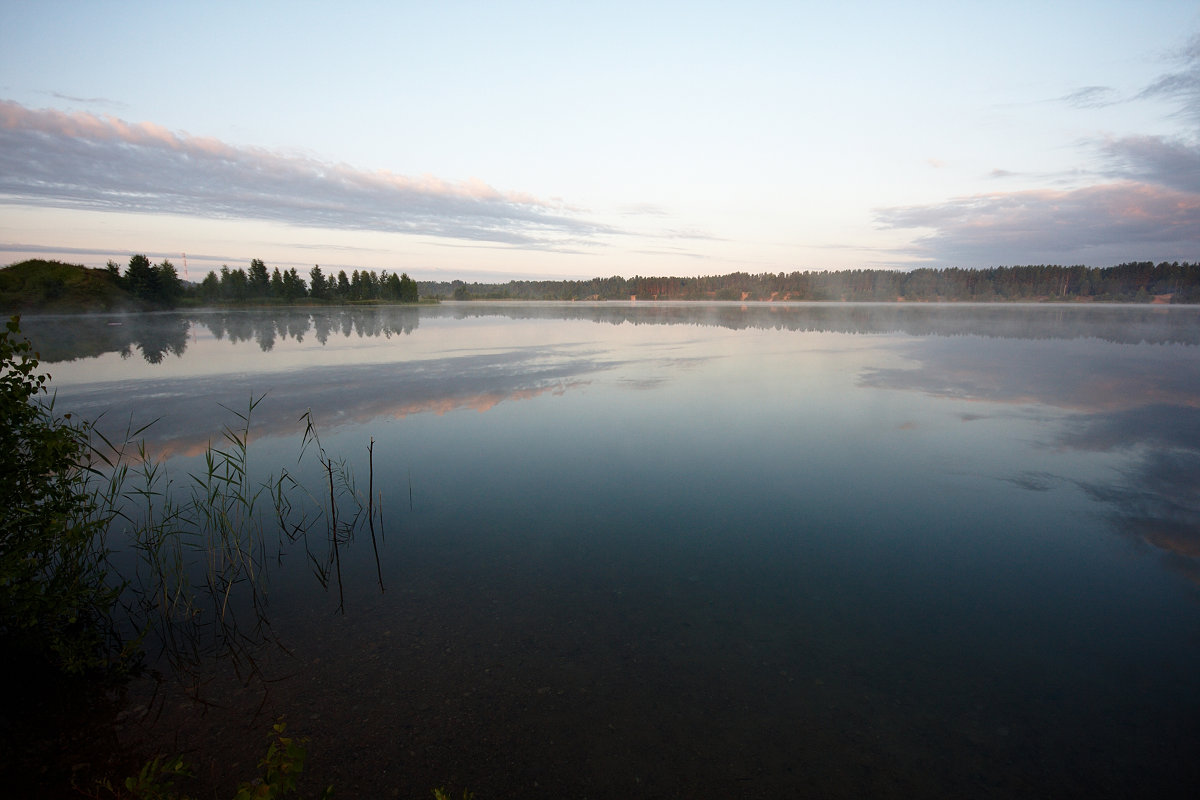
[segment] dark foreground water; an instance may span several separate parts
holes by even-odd
[[[373,488],[383,496],[382,594],[370,545],[361,535],[342,555],[346,614],[339,614],[337,589],[322,590],[300,551],[271,566],[269,618],[279,642],[252,655],[264,679],[239,680],[227,656],[196,668],[202,705],[171,681],[135,683],[121,705],[116,742],[141,753],[184,752],[209,795],[253,774],[270,722],[282,715],[309,743],[308,786],[335,785],[341,797],[427,797],[434,786],[471,789],[479,797],[1193,797],[1200,767],[1200,309],[1139,307],[607,305],[444,305],[438,308],[25,321],[28,332],[50,363],[60,405],[118,426],[160,418],[146,436],[181,477],[234,410],[266,391],[253,416],[252,460],[265,471],[294,466],[309,408],[327,452],[347,458],[361,487],[373,438]]]

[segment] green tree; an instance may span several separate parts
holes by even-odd
[[[286,300],[291,301],[307,296],[307,287],[304,280],[299,276],[298,271],[294,268],[292,268],[282,275],[282,288],[283,296]]]
[[[270,292],[270,277],[266,267],[263,261],[259,259],[252,259],[250,268],[247,274],[248,291],[251,296],[258,297],[266,297]]]
[[[310,295],[315,299],[326,299],[328,296],[328,287],[326,279],[319,266],[316,264],[310,272]]]
[[[398,299],[404,303],[415,303],[419,301],[419,295],[417,283],[405,273],[402,273],[398,282]]]
[[[220,295],[220,281],[217,275],[214,271],[210,271],[201,283],[199,289],[199,293],[202,299],[207,302],[217,299]]]
[[[106,265],[106,271],[114,283],[118,286],[123,287],[124,285],[124,281],[120,271],[120,266],[115,260],[109,259]]]
[[[173,264],[168,260],[164,260],[155,268],[156,276],[156,299],[168,307],[174,307],[183,293],[184,287]]]
[[[121,586],[108,585],[103,534],[109,522],[87,482],[91,469],[88,425],[54,415],[52,401],[45,400],[48,376],[38,371],[38,359],[29,341],[19,337],[19,318],[13,317],[0,335],[0,447],[4,455],[4,472],[0,485],[0,638],[7,663],[46,667],[57,672],[80,673],[105,665],[112,641],[108,631]]]
[[[221,272],[221,295],[228,300],[239,301],[245,299],[248,293],[248,279],[246,273],[243,269],[229,270],[227,266],[223,266]]]
[[[134,296],[141,300],[152,301],[156,300],[158,295],[158,275],[147,256],[138,254],[131,257],[125,276],[125,282],[128,289]]]
[[[381,279],[381,297],[386,300],[395,301],[399,301],[400,297],[400,279],[398,275],[394,273],[389,274],[385,271]]]

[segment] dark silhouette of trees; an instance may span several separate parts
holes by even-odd
[[[283,275],[282,284],[282,297],[287,301],[293,301],[307,296],[307,287],[305,282],[299,275],[294,266]]]
[[[329,288],[324,275],[320,269],[319,265],[315,265],[310,272],[310,296],[315,299],[324,300],[328,298],[329,294]]]
[[[157,298],[160,303],[168,307],[174,307],[184,292],[184,287],[173,264],[166,259],[154,268],[156,275]]]
[[[627,280],[618,276],[578,281],[511,281],[507,283],[422,282],[420,288],[423,295],[461,299],[610,300],[635,298],[653,300],[849,301],[854,302],[906,301],[979,302],[1008,301],[1095,301],[1200,303],[1200,263],[1133,262],[1108,268],[1077,266],[1039,265],[976,269],[954,268],[919,268],[906,271],[881,269],[750,274],[743,272],[691,278],[635,276]]]
[[[106,263],[106,270],[113,282],[122,288],[125,287],[123,275],[122,277],[119,264],[115,261],[111,259]]]
[[[238,301],[246,299],[249,292],[249,284],[246,272],[242,269],[230,270],[226,266],[222,267],[220,283],[223,299]]]
[[[284,271],[275,267],[268,277],[266,265],[260,259],[253,259],[248,271],[240,268],[233,270],[223,265],[219,274],[210,271],[195,292],[202,301],[235,303],[248,302],[282,302],[293,303],[309,298],[319,301],[353,302],[362,301],[419,302],[419,290],[417,283],[406,274],[376,273],[370,270],[354,270],[349,279],[344,271],[339,271],[336,278],[326,276],[319,266],[314,266],[308,273],[309,281],[305,280],[294,267]]]
[[[126,287],[134,296],[144,300],[150,300],[157,292],[157,277],[150,261],[145,255],[138,254],[131,257],[124,277]]]
[[[271,281],[266,267],[263,261],[259,259],[252,259],[247,278],[249,294],[253,297],[268,297],[271,293]]]
[[[402,273],[397,282],[398,288],[398,299],[404,303],[415,303],[419,301],[419,289],[416,281],[409,277],[406,273]],[[392,279],[396,278],[393,274]]]
[[[131,257],[125,275],[118,279],[118,284],[131,293],[139,300],[148,305],[167,307],[174,307],[184,293],[184,286],[174,266],[168,259],[156,266],[152,265],[147,256],[139,254]],[[116,270],[115,262],[110,261],[107,270],[111,276]]]
[[[418,282],[406,274],[354,269],[327,276],[318,265],[309,270],[307,282],[295,268],[268,271],[262,260],[252,259],[249,270],[221,268],[220,274],[210,273],[194,293],[207,302],[294,303],[308,298],[323,302],[418,302],[420,295],[460,299],[597,300],[685,300],[841,302],[997,302],[1086,301],[1200,303],[1200,262],[1131,262],[1107,268],[1052,265],[1029,265],[980,269],[922,267],[909,270],[873,269],[763,273],[734,272],[726,275],[690,277],[635,276],[556,281],[510,281],[506,283]],[[134,256],[125,275],[113,278],[145,302],[170,306],[187,292],[168,260],[154,268],[144,255]]]

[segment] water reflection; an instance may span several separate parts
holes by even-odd
[[[527,347],[500,353],[451,355],[395,365],[318,366],[292,371],[226,374],[122,385],[101,383],[75,388],[62,398],[87,419],[100,419],[100,429],[107,435],[120,434],[130,421],[120,414],[136,408],[133,428],[154,420],[144,435],[151,452],[163,455],[195,455],[201,453],[228,417],[227,407],[243,405],[248,398],[266,394],[254,430],[256,436],[294,436],[300,416],[311,410],[315,419],[330,430],[383,418],[398,419],[417,413],[443,414],[462,409],[484,412],[506,402],[526,400],[545,394],[562,394],[587,383],[594,374],[614,368],[620,362],[588,350],[564,347]],[[120,408],[113,404],[119,394]]]
[[[182,356],[187,348],[191,322],[183,315],[146,313],[129,315],[24,316],[21,320],[21,333],[33,342],[42,362],[47,364],[97,357],[106,353],[119,353],[122,358],[132,358],[136,352],[149,364],[159,364],[169,355]]]
[[[325,345],[332,335],[367,337],[387,337],[411,334],[419,325],[419,310],[411,308],[386,307],[370,309],[326,308],[313,311],[292,309],[277,312],[243,311],[211,312],[190,317],[198,325],[210,331],[217,340],[227,340],[232,343],[255,341],[264,352],[271,351],[279,339],[301,342],[311,331],[320,344]]]
[[[1052,306],[756,305],[722,304],[471,304],[416,308],[286,310],[262,313],[241,311],[64,318],[30,317],[21,323],[46,362],[93,358],[110,351],[127,358],[137,351],[152,365],[169,356],[182,357],[199,331],[230,345],[249,343],[270,354],[279,342],[303,343],[310,335],[322,349],[335,341],[411,336],[423,321],[476,320],[581,321],[595,323],[868,334],[899,333],[909,337],[889,345],[909,363],[899,366],[866,366],[857,377],[859,386],[1004,407],[1053,410],[1069,415],[1054,445],[1067,449],[1128,453],[1133,460],[1116,483],[1086,484],[1092,495],[1110,505],[1122,529],[1193,559],[1195,531],[1200,530],[1200,379],[1194,358],[1181,361],[1168,344],[1200,344],[1200,312],[1191,308]],[[100,417],[112,435],[131,422],[115,413],[114,397],[121,395],[120,409],[139,408],[135,427],[157,418],[148,435],[153,452],[197,455],[226,420],[224,407],[267,392],[257,435],[293,435],[297,418],[311,409],[316,419],[333,426],[464,409],[487,410],[504,403],[572,391],[628,363],[628,356],[585,342],[558,342],[478,353],[446,352],[412,361],[399,351],[376,365],[317,365],[277,372],[267,360],[256,370],[121,385],[97,381],[69,392],[72,409],[90,418]],[[620,380],[628,388],[652,389],[708,357],[660,353],[648,368]],[[1045,472],[1025,471],[1009,480],[1030,490],[1047,491],[1054,481]],[[960,415],[967,422],[989,419],[998,412],[979,409]],[[980,337],[1004,342],[979,347]]]
[[[897,333],[920,337],[965,335],[1026,339],[1067,339],[1090,338],[1119,343],[1200,343],[1199,311],[1192,307],[1033,305],[778,304],[636,303],[463,303],[429,307],[326,308],[59,317],[29,316],[22,320],[23,332],[41,346],[41,358],[48,363],[93,357],[112,351],[127,356],[139,351],[148,363],[159,363],[168,353],[179,357],[186,350],[191,326],[209,331],[218,340],[256,343],[263,352],[271,352],[280,340],[302,341],[311,333],[322,346],[333,336],[368,338],[412,334],[423,319],[453,319],[576,320],[603,324],[712,326],[734,330],[755,329],[866,334]]]
[[[483,796],[794,795],[801,774],[812,796],[1110,796],[1194,792],[1199,652],[1193,586],[1170,572],[1196,576],[1200,439],[1200,327],[1196,308],[825,306],[475,303],[406,310],[243,312],[187,316],[187,348],[155,365],[104,354],[61,365],[61,407],[162,417],[150,431],[172,453],[194,453],[246,398],[268,392],[254,426],[271,466],[294,453],[297,420],[306,410],[347,454],[376,440],[375,490],[382,488],[388,526],[381,596],[365,548],[346,562],[349,617],[332,627],[306,575],[272,585],[272,608],[302,670],[271,689],[270,711],[302,713],[317,752],[348,771],[329,780],[378,796],[397,788],[376,784],[403,775],[402,794],[416,796],[451,772]],[[185,708],[165,730],[245,752],[230,715],[205,738]],[[613,776],[649,776],[618,787]]]
[[[1101,452],[1121,451],[1129,454],[1129,461],[1114,480],[1104,483],[1089,481],[1082,484],[1089,494],[1110,507],[1112,519],[1120,530],[1166,555],[1168,566],[1200,585],[1200,407],[1156,404],[1118,411],[1078,416],[1060,438],[1061,446]]]
[[[970,335],[1003,338],[1036,339],[1094,338],[1112,342],[1200,343],[1200,307],[1102,306],[1083,304],[1010,305],[992,304],[819,303],[801,304],[773,303],[640,303],[616,303],[504,304],[468,303],[447,305],[447,312],[461,319],[498,316],[520,319],[570,319],[609,324],[714,326],[736,330],[754,329],[863,334],[896,333],[922,337]]]
[[[1007,480],[1023,489],[1049,492],[1060,482],[1073,482],[1110,509],[1110,520],[1118,530],[1168,556],[1168,564],[1200,584],[1200,366],[1194,349],[1181,357],[1180,351],[1144,344],[1100,348],[1087,341],[1063,343],[1020,342],[982,349],[966,339],[910,342],[899,349],[916,365],[904,368],[869,368],[862,373],[861,384],[871,388],[919,392],[932,397],[990,403],[1039,414],[1055,411],[1065,414],[1058,434],[1046,445],[1066,450],[1113,454],[1123,458],[1115,474],[1100,480],[1055,475],[1044,471],[1023,471]],[[964,421],[986,420],[987,415],[973,414]]]
[[[255,342],[263,352],[271,352],[279,340],[302,342],[311,332],[320,344],[325,345],[331,336],[386,337],[411,334],[420,323],[417,309],[388,308],[383,309],[338,309],[258,311],[219,311],[188,313],[158,313],[99,315],[33,315],[21,317],[22,333],[36,344],[42,361],[47,364],[97,357],[106,353],[118,353],[125,359],[137,354],[150,364],[159,364],[168,354],[181,358],[196,330],[208,330],[215,339],[232,343]]]

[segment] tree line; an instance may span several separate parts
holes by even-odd
[[[127,305],[130,295],[144,307],[210,304],[337,304],[357,302],[415,303],[421,298],[543,300],[673,300],[882,302],[887,301],[999,302],[1078,301],[1200,303],[1200,262],[1130,262],[1107,268],[1048,265],[985,268],[920,268],[907,271],[876,269],[751,274],[744,272],[698,277],[598,277],[587,280],[510,281],[501,283],[415,281],[405,273],[374,272],[366,269],[326,274],[316,265],[304,277],[296,268],[269,270],[262,260],[253,258],[248,269],[223,266],[197,285],[183,281],[169,259],[155,265],[144,255],[133,255],[123,273],[118,263],[109,260],[106,271],[36,259],[0,269],[0,307],[11,309],[109,310]]]
[[[717,276],[687,277],[619,277],[558,281],[510,281],[506,283],[420,282],[421,295],[455,299],[622,300],[631,299],[672,300],[898,301],[964,301],[969,302],[1081,300],[1120,302],[1150,302],[1156,298],[1171,303],[1200,303],[1200,263],[1176,262],[1132,262],[1106,268],[1048,265],[983,268],[920,268],[908,271],[873,269],[754,274],[739,272]]]
[[[283,272],[277,267],[269,274],[263,260],[253,259],[248,270],[222,267],[219,273],[210,271],[198,288],[198,296],[205,301],[239,301],[277,299],[292,302],[305,298],[321,301],[336,301],[345,302],[379,300],[397,302],[417,302],[419,298],[417,283],[405,273],[398,274],[385,271],[379,274],[368,270],[353,270],[349,277],[344,270],[326,276],[318,265],[310,269],[307,281],[293,268]]]
[[[170,261],[165,259],[158,265],[152,265],[148,257],[139,254],[132,256],[124,274],[120,272],[120,267],[113,259],[107,262],[106,270],[116,285],[143,301],[150,304],[173,307],[185,293],[185,287],[174,266]]]
[[[349,277],[344,270],[326,276],[318,265],[310,270],[306,279],[294,268],[282,271],[277,267],[270,271],[261,259],[252,259],[248,269],[222,266],[219,272],[211,271],[197,287],[181,281],[174,266],[168,259],[154,266],[147,257],[141,254],[132,256],[124,274],[116,262],[109,260],[106,271],[117,285],[147,304],[173,307],[186,298],[208,303],[215,302],[295,302],[307,299],[323,302],[385,301],[404,303],[419,302],[418,283],[406,274],[353,270]]]

